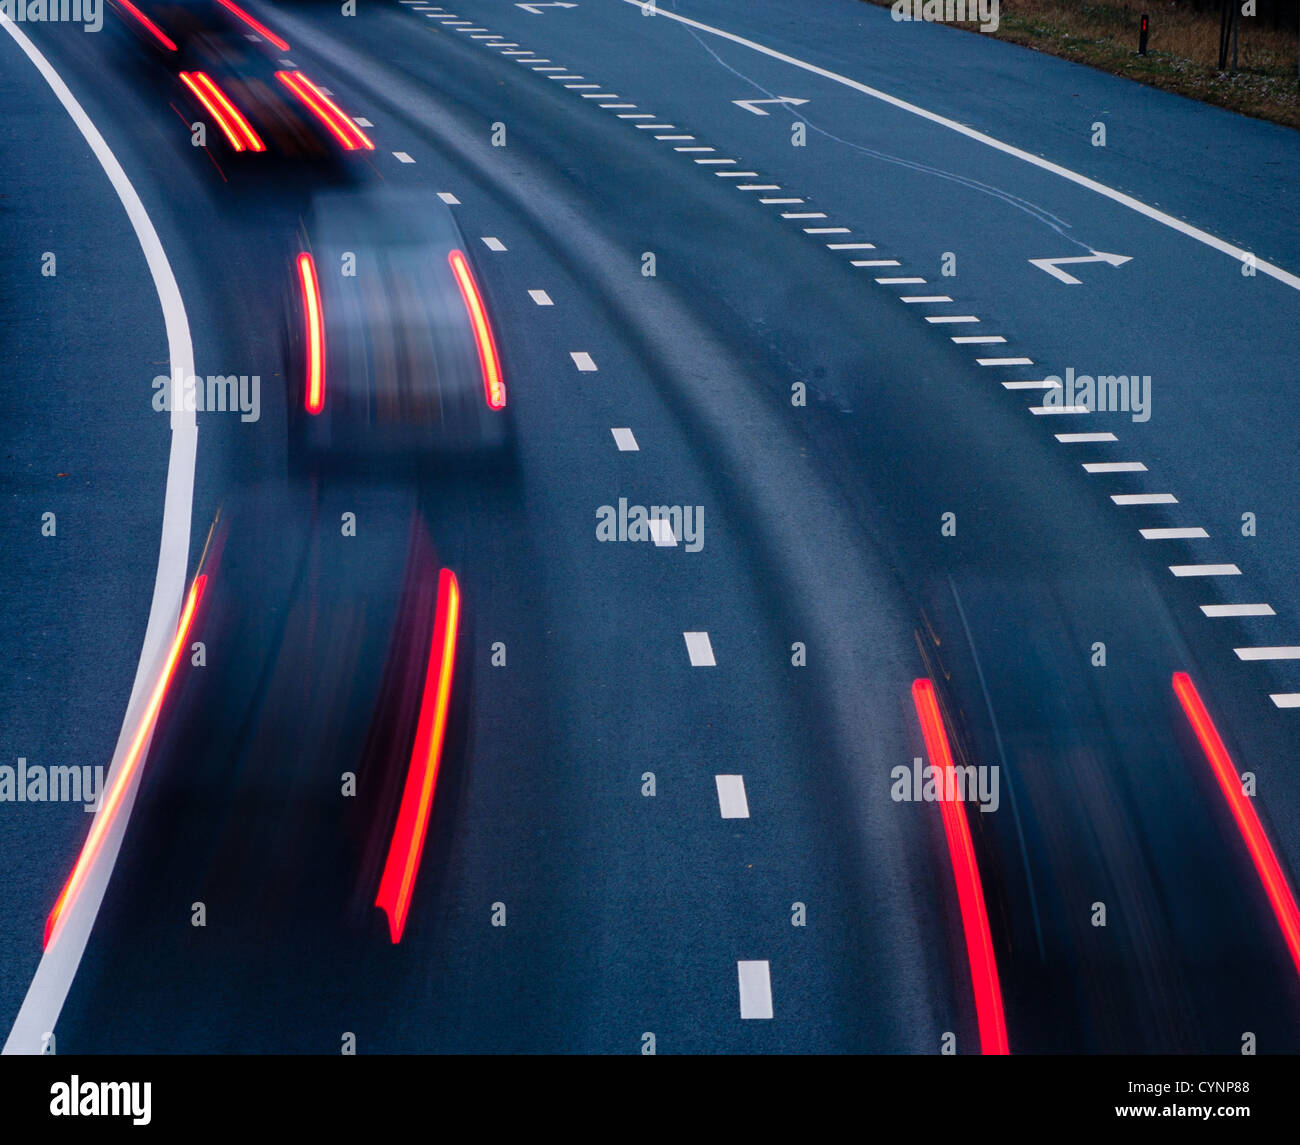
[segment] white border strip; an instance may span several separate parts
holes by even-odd
[[[189,554],[198,426],[193,411],[171,411],[171,437],[158,566],[145,636],[131,694],[105,785],[111,785],[129,746],[131,734],[174,637],[184,593]],[[93,866],[89,869],[80,891],[62,915],[58,932],[43,956],[3,1049],[3,1053],[42,1053],[44,1035],[54,1028],[80,962],[117,857],[134,801],[140,773],[138,769]],[[142,249],[162,307],[172,376],[180,370],[185,378],[194,373],[191,333],[179,288],[156,231],[140,199],[110,148],[53,66],[9,17],[0,12],[0,24],[40,72],[94,153],[122,203]],[[39,930],[31,936],[33,943],[41,940]]]
[[[839,74],[737,35],[661,8],[655,8],[657,15],[722,38],[845,86],[951,130],[987,146],[1071,181],[1243,263],[1252,258],[1257,269],[1294,289],[1300,290],[1300,277],[1120,191],[1060,165],[1009,144],[934,112]],[[645,0],[623,0],[642,8]]]

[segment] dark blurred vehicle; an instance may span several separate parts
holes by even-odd
[[[375,146],[358,125],[338,107],[328,93],[300,70],[285,67],[265,55],[239,32],[203,32],[191,37],[184,53],[188,64],[178,77],[193,108],[214,123],[229,150],[238,154],[256,154],[271,151],[287,157],[330,157],[346,151],[372,151]],[[216,140],[217,133],[211,134],[209,144]]]
[[[285,59],[290,44],[233,0],[112,0],[134,37],[178,80],[181,94],[193,113],[213,127],[208,143],[235,155],[259,155],[267,152],[293,158],[333,158],[344,152],[367,152],[375,146],[358,124],[339,107],[328,91]]]
[[[57,939],[62,912],[81,890],[89,863],[122,811],[122,790],[141,782],[125,867],[146,916],[182,886],[191,889],[224,919],[220,929],[243,957],[265,944],[350,934],[399,943],[412,908],[451,716],[461,605],[457,578],[441,565],[411,496],[387,491],[345,493],[334,506],[279,490],[252,490],[218,518],[189,591],[176,633],[127,756],[108,787],[85,846],[47,922],[46,943]],[[124,933],[156,953],[145,918]],[[362,521],[355,537],[339,525],[341,506]],[[183,979],[193,967],[190,957],[177,957]]]
[[[315,196],[306,225],[306,243],[296,257],[287,294],[285,340],[291,458],[300,463],[318,462],[328,457],[420,463],[475,459],[502,463],[512,455],[513,437],[502,367],[484,300],[473,273],[460,231],[448,207],[432,195],[386,190],[363,195],[331,193]]]

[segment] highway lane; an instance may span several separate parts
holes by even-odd
[[[1024,822],[976,823],[1003,963],[1014,1047],[1217,1049],[1249,1027],[1269,1046],[1285,1045],[1295,1001],[1284,956],[1272,947],[1212,793],[1196,787],[1168,698],[1168,671],[1198,658],[1223,671],[1208,638],[1181,620],[1143,542],[1086,488],[1090,478],[1003,393],[951,383],[979,371],[965,350],[918,332],[919,320],[800,232],[737,203],[737,192],[567,91],[454,39],[405,42],[400,12],[374,12],[351,28],[346,43],[285,22],[334,75],[341,100],[374,119],[377,137],[416,159],[384,173],[459,194],[467,232],[499,236],[509,249],[479,260],[511,372],[539,382],[512,390],[523,431],[519,500],[478,488],[425,491],[432,533],[464,575],[482,639],[485,614],[547,652],[510,679],[520,707],[546,710],[551,738],[530,752],[483,699],[484,646],[477,644],[469,774],[485,777],[453,825],[469,860],[462,882],[439,887],[450,921],[395,974],[417,1002],[400,1018],[386,989],[361,1006],[383,1048],[626,1048],[615,1034],[649,1009],[666,1048],[932,1048],[957,1016],[963,1045],[972,1032],[934,808],[892,805],[883,776],[920,749],[906,694],[912,676],[944,667],[976,760],[998,756],[979,679],[962,646],[969,626],[1001,733],[1006,782],[1023,793]],[[204,992],[126,1030],[102,1026],[99,1014],[148,1012],[151,972],[184,975],[177,955],[142,970],[135,937],[178,925],[141,878],[119,877],[60,1034],[87,1048],[308,1048],[337,1040],[339,1003],[300,1002],[283,1030],[258,1027],[253,1002],[232,993],[229,967],[211,971],[226,1019]],[[592,511],[629,472],[608,431],[627,423],[659,476],[708,507],[708,541],[700,554],[592,542]],[[782,812],[752,844],[771,854],[770,887],[818,884],[829,924],[802,934],[760,922],[778,896],[754,891],[730,844],[703,840],[714,819],[702,755],[772,785]],[[736,1019],[734,980],[719,972],[758,942],[815,938],[816,953],[788,954],[800,985],[772,1035]],[[503,863],[500,834],[523,841],[508,881],[552,907],[520,941],[548,972],[530,996],[518,962],[496,961],[482,906]],[[684,832],[638,825],[628,806],[643,768],[662,770],[665,750],[705,797],[682,805]],[[244,271],[198,285],[215,311],[242,284],[274,280],[273,201],[289,216],[300,192],[287,181],[262,196]],[[274,442],[230,427],[199,482],[218,501],[243,485],[247,451],[274,469]],[[532,835],[535,805],[505,796],[512,775],[555,775],[557,760],[572,761],[571,789],[550,793],[558,838]],[[181,243],[207,271],[247,232],[248,212],[214,208],[204,229],[191,224]],[[665,674],[688,623],[711,629],[720,669]],[[185,860],[184,832],[142,809],[125,861],[133,871],[170,835]],[[250,324],[227,336],[238,360],[257,360],[274,335],[245,288]],[[1091,895],[1116,900],[1126,923],[1100,935],[1086,924]],[[786,648],[803,631],[817,631],[810,668],[793,688]],[[487,137],[508,87],[510,146],[494,152]],[[1093,633],[1107,633],[1113,658],[1100,679],[1085,651]],[[622,787],[596,794],[611,745],[627,768]],[[791,416],[790,378],[808,378],[813,406]],[[699,946],[667,956],[661,943],[684,926]],[[581,346],[601,367],[584,380],[567,356]],[[657,251],[660,274],[647,281],[638,269],[641,249]],[[911,642],[929,623],[944,641],[941,654]],[[536,282],[558,302],[544,314],[525,291]],[[1224,976],[1244,962],[1261,968],[1237,989]],[[941,511],[957,512],[959,538],[939,537]],[[451,965],[447,980],[428,983],[428,964]],[[327,979],[342,966],[327,956],[312,966]],[[692,616],[660,631],[663,613]]]

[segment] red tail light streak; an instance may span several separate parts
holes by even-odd
[[[480,361],[487,404],[493,410],[504,409],[506,402],[505,388],[493,335],[487,319],[481,296],[465,255],[460,250],[451,250],[448,258],[472,325]]]
[[[436,618],[424,683],[416,734],[398,815],[375,903],[387,913],[392,944],[400,942],[404,930],[431,813],[448,715],[460,606],[458,582],[453,572],[443,568],[439,578]]]
[[[220,3],[255,31],[264,37],[278,49],[286,52],[290,50],[289,44],[258,21],[242,8],[230,0],[220,0]]]
[[[162,29],[129,0],[114,0],[118,5],[135,19],[166,49],[173,52],[178,50],[177,45],[164,33]]]
[[[1175,672],[1172,678],[1173,688],[1211,766],[1258,873],[1296,968],[1300,973],[1300,910],[1286,876],[1250,798],[1244,794],[1240,776],[1194,684],[1186,672]]]
[[[123,799],[143,760],[144,750],[173,677],[206,585],[207,577],[201,574],[195,578],[182,611],[174,640],[127,751],[107,790],[78,859],[46,921],[43,943],[46,949],[55,935],[66,908],[76,897],[102,848],[103,841],[119,814]]]
[[[345,150],[374,150],[374,144],[346,114],[300,71],[277,71],[276,78],[296,96],[321,122]]]
[[[306,382],[304,394],[304,404],[308,414],[317,415],[323,410],[325,391],[325,351],[323,321],[319,285],[313,258],[309,253],[303,253],[298,256],[297,265],[302,296],[305,321],[306,355]]]
[[[950,778],[954,763],[932,681],[923,677],[913,682],[912,693],[931,766],[942,770],[943,786],[939,802],[944,829],[955,878],[975,998],[982,1053],[988,1055],[1010,1054],[1001,992],[981,881],[965,812],[960,800],[943,798],[943,794],[956,788]]]
[[[178,77],[196,97],[213,118],[235,151],[264,152],[267,148],[246,119],[225,94],[207,74],[202,72],[181,72]]]

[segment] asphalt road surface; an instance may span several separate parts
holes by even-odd
[[[1294,337],[1300,315],[1300,146],[1294,133],[949,27],[905,23],[856,0],[658,0],[538,4],[359,0],[352,16],[333,3],[248,6],[375,144],[336,168],[193,146],[191,113],[111,8],[102,29],[2,21],[0,83],[3,494],[0,513],[0,766],[104,768],[113,805],[6,799],[0,771],[0,1006],[9,1052],[128,1053],[407,1052],[920,1053],[1018,1053],[1300,1051],[1300,938],[1293,894],[1300,865],[1300,527]],[[458,220],[500,356],[515,434],[510,465],[301,470],[290,457],[282,301],[312,195],[327,187],[364,205],[380,186],[421,194]],[[436,793],[402,940],[394,943],[374,891],[413,734],[439,568],[454,569],[463,602]],[[257,414],[156,410],[153,379],[175,370],[259,379]],[[914,681],[932,680],[951,754],[985,786],[963,805],[922,798],[921,768],[942,763],[923,730]],[[691,510],[665,538],[618,527],[636,505]],[[208,580],[155,713],[148,706],[199,573]],[[47,922],[73,867],[86,873],[43,947]],[[1125,378],[1103,397],[1067,392],[1079,376]],[[104,845],[76,866],[97,820]]]

